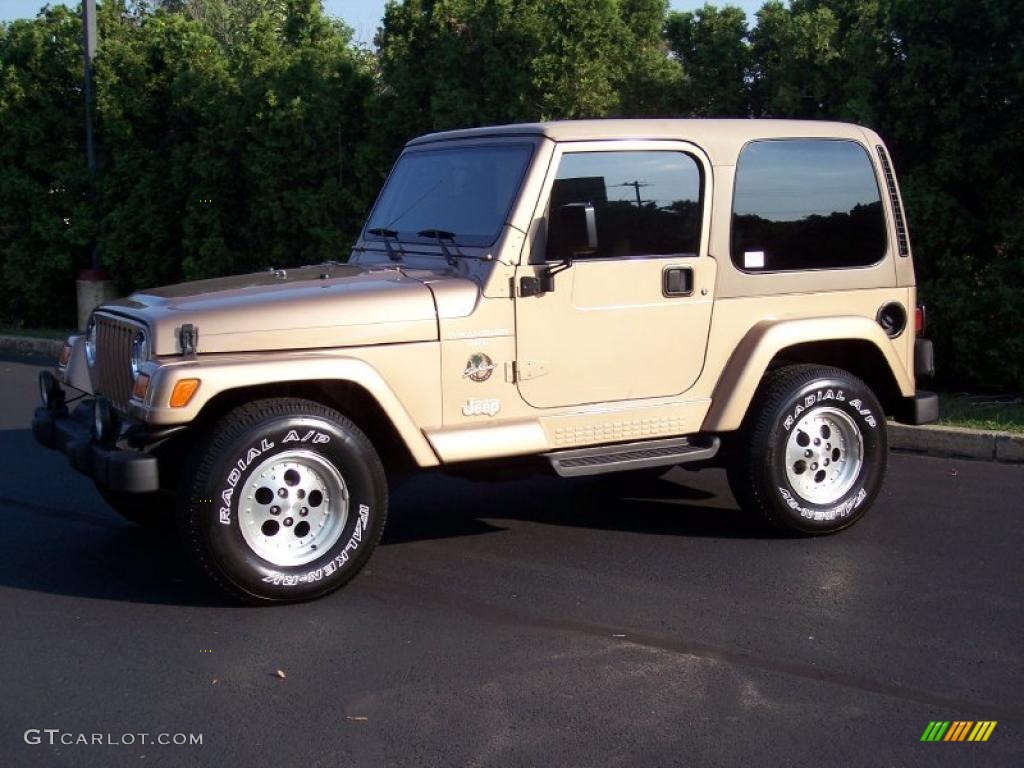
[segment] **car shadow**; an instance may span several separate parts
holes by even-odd
[[[88,479],[73,474],[62,458],[35,445],[28,430],[0,430],[0,449],[10,458],[16,483],[0,485],[0,509],[5,525],[5,535],[0,538],[0,587],[114,601],[201,606],[232,606],[236,605],[193,577],[173,533],[153,534],[124,521],[102,501]],[[420,541],[483,535],[504,531],[503,520],[664,536],[742,538],[761,538],[771,535],[738,509],[728,495],[687,482],[692,475],[677,469],[668,478],[637,482],[603,478],[568,480],[546,477],[500,482],[472,482],[429,472],[416,477],[392,494],[390,519],[381,544],[391,546]],[[25,487],[49,489],[43,497],[26,492]]]
[[[485,534],[505,529],[498,524],[503,520],[668,536],[744,539],[774,538],[776,534],[754,517],[740,510],[720,478],[714,491],[688,482],[700,475],[675,468],[662,478],[635,479],[613,475],[569,480],[550,477],[535,477],[519,482],[484,483],[448,478],[432,473],[410,481],[393,495],[389,522],[381,544],[388,545],[421,540]]]

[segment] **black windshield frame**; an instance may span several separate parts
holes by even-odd
[[[520,141],[491,141],[456,145],[440,143],[407,149],[399,158],[392,169],[368,217],[363,233],[364,241],[384,241],[384,237],[370,233],[369,229],[380,228],[396,229],[398,233],[396,240],[404,244],[437,245],[438,239],[417,234],[426,229],[451,230],[455,235],[453,242],[458,246],[486,248],[495,244],[507,224],[534,159],[537,144]],[[455,157],[469,153],[510,150],[522,152],[521,157],[516,160],[522,163],[517,175],[510,180],[507,203],[494,211],[493,230],[486,233],[467,233],[452,225],[452,220],[422,222],[405,226],[392,221],[377,220],[382,214],[382,205],[387,204],[389,190],[403,170],[403,162],[420,158],[426,155]]]

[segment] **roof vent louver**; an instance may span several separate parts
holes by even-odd
[[[901,257],[909,256],[909,244],[903,208],[897,191],[895,179],[886,149],[881,145],[877,145],[877,150],[885,178],[892,209],[894,213],[898,252]]]

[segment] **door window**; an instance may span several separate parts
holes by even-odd
[[[569,152],[562,156],[551,192],[548,214],[547,260],[559,260],[566,256],[558,212],[566,204],[588,203],[594,206],[599,248],[590,258],[666,255],[697,255],[702,218],[701,169],[694,157],[682,152],[661,151]]]

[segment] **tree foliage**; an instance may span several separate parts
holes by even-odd
[[[91,187],[84,162],[79,16],[62,6],[45,9],[34,19],[0,26],[0,320],[31,325],[71,322],[74,272],[87,264],[92,243],[123,289],[260,267],[343,258],[384,174],[404,141],[416,134],[450,127],[549,119],[615,116],[749,116],[842,119],[872,125],[887,139],[902,182],[923,299],[928,302],[941,371],[949,384],[1024,388],[1024,231],[1022,10],[999,0],[768,0],[752,19],[736,7],[707,5],[691,12],[670,12],[666,0],[391,0],[372,51],[352,43],[350,29],[324,15],[319,0],[107,0],[101,6],[95,118],[101,171]]]

